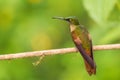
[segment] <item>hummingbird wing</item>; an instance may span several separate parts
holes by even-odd
[[[96,74],[96,64],[94,63],[94,67],[92,68],[86,60],[83,61],[85,61],[85,65],[87,70],[89,74],[89,75]],[[90,43],[90,51],[85,52],[90,56],[93,61],[94,62],[93,53],[92,44],[91,38],[89,41]]]
[[[87,41],[84,42],[84,40],[83,39],[80,39],[80,37],[78,35],[74,34],[74,32],[72,32],[72,37],[73,37],[73,40],[78,50],[79,50],[83,58],[84,58],[84,61],[85,61],[85,66],[86,66],[86,69],[89,74],[89,75],[91,75],[96,73],[96,66],[95,66],[94,60],[93,60],[93,53],[92,53],[92,41],[90,39],[87,39]],[[86,46],[84,47],[84,43],[86,43],[87,42],[89,46],[86,47]],[[87,35],[88,37],[87,38],[89,38],[91,36]],[[81,35],[84,36],[84,39],[86,35]],[[89,41],[88,40],[89,40]]]

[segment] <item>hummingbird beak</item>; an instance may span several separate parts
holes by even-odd
[[[57,19],[62,20],[69,21],[69,19],[62,17],[53,17],[53,19]]]

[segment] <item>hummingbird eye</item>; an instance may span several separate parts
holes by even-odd
[[[73,19],[69,19],[69,22],[74,22],[74,20]]]
[[[64,19],[69,22],[70,22],[70,19]]]

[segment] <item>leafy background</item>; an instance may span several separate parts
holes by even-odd
[[[111,44],[120,43],[120,0],[58,0],[60,1],[54,0],[0,0],[0,54],[7,54],[12,53],[32,51],[41,50],[54,49],[68,47],[74,47],[74,45],[71,39],[69,28],[67,23],[62,21],[52,19],[53,16],[77,16],[81,24],[82,24],[87,28],[90,33],[92,37],[93,43],[94,45],[103,44]],[[9,60],[5,61],[0,61],[0,80],[120,80],[120,75],[119,77],[120,71],[120,54],[120,50],[105,50],[103,51],[94,51],[94,55],[97,66],[97,71],[96,75],[90,76],[86,73],[84,65],[83,60],[79,53],[75,54],[56,55],[52,56],[48,56],[44,58],[40,65],[36,66],[36,67],[31,64],[39,59],[39,57],[28,58],[22,59]]]

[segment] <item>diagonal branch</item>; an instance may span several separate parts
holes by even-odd
[[[46,50],[40,51],[26,52],[19,53],[9,54],[0,55],[0,60],[6,60],[10,59],[21,58],[30,57],[41,56],[45,55],[45,56],[49,55],[62,54],[70,53],[77,52],[77,49],[75,48],[61,48],[63,49],[58,49]],[[109,50],[116,49],[120,49],[120,44],[110,44],[106,45],[101,45],[93,46],[93,50]]]

